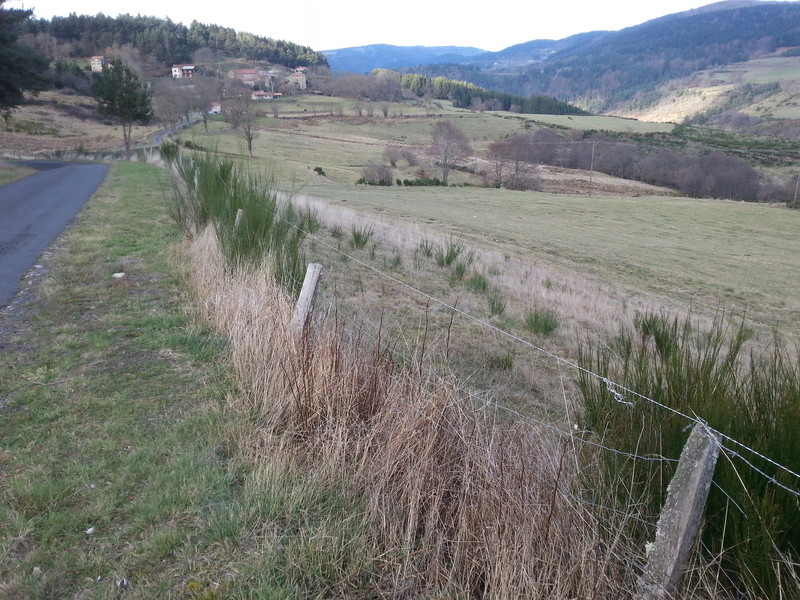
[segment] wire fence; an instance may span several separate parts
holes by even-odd
[[[739,460],[762,477],[769,483],[800,499],[800,490],[784,484],[758,467],[742,454],[747,453],[770,464],[776,469],[796,480],[800,487],[800,474],[727,434],[711,427],[699,417],[692,416],[647,396],[591,370],[571,360],[520,337],[418,288],[366,262],[319,237],[302,229],[294,223],[289,224],[301,231],[313,241],[361,267],[427,301],[459,315],[485,329],[551,359],[555,362],[598,381],[609,391],[617,402],[635,409],[638,402],[644,402],[684,419],[689,426],[700,424],[729,444],[736,446],[737,451],[721,443],[721,448],[728,456]],[[626,452],[565,431],[561,428],[511,408],[484,398],[480,400],[516,417],[553,430],[580,443],[592,446],[617,455],[650,462],[678,462],[676,458],[657,456],[644,456]]]

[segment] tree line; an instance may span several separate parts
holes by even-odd
[[[530,165],[541,164],[573,169],[591,170],[623,178],[678,190],[685,196],[719,198],[749,201],[787,201],[791,204],[793,187],[789,181],[774,181],[762,178],[758,171],[740,158],[718,151],[703,153],[690,151],[662,150],[648,152],[640,144],[616,141],[601,134],[587,134],[579,132],[564,136],[550,129],[544,128],[528,133],[520,134],[489,144],[488,157],[493,165],[493,173],[487,175],[493,184],[514,189],[531,189]]]
[[[44,38],[40,46],[62,46],[62,51],[70,57],[82,57],[101,54],[108,48],[128,45],[164,64],[188,62],[196,51],[205,48],[219,55],[241,57],[251,60],[260,60],[291,67],[300,66],[327,65],[326,57],[309,47],[213,25],[209,25],[193,21],[189,27],[171,20],[144,16],[121,15],[115,18],[100,14],[93,16],[72,14],[66,17],[54,17],[50,19],[31,19],[22,24],[21,34]]]
[[[526,97],[490,90],[465,81],[459,81],[445,77],[431,77],[418,73],[405,73],[400,75],[400,85],[420,98],[428,95],[433,98],[450,100],[456,108],[476,108],[480,110],[501,110],[529,114],[585,115],[587,112],[569,103],[560,101],[550,96],[534,96]]]

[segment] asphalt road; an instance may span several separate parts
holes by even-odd
[[[10,303],[17,291],[23,275],[34,266],[44,250],[51,244],[104,181],[109,169],[108,165],[94,164],[62,163],[43,161],[27,161],[20,163],[37,169],[37,173],[0,187],[0,307]]]

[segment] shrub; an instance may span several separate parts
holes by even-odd
[[[173,164],[177,159],[180,152],[178,144],[169,140],[164,140],[159,147],[159,153],[163,161],[168,164]]]
[[[451,237],[447,237],[443,247],[436,248],[434,255],[435,260],[438,266],[442,267],[452,265],[464,251],[464,247],[460,240],[456,240]]]
[[[433,243],[427,239],[423,239],[418,245],[418,250],[425,256],[430,258],[433,254],[434,248]]]
[[[353,225],[351,229],[351,233],[350,246],[353,248],[362,248],[366,246],[372,237],[374,231],[368,226],[358,227]]]
[[[472,290],[476,292],[482,293],[487,291],[488,287],[488,281],[487,277],[483,274],[475,272],[470,277],[467,282],[467,286]]]
[[[503,371],[508,371],[513,367],[514,357],[510,352],[500,355],[489,355],[487,362],[487,366],[492,369]]]
[[[500,290],[492,289],[488,297],[488,303],[490,314],[496,316],[504,314],[507,305],[507,301]]]
[[[313,168],[314,172],[321,176],[325,176],[326,174],[324,170],[320,167],[318,166]]]
[[[527,330],[532,333],[542,335],[549,335],[557,329],[559,323],[558,314],[554,311],[535,307],[527,310],[524,316],[524,325]]]
[[[359,183],[364,183],[368,185],[391,186],[393,177],[393,171],[390,166],[379,163],[372,163],[362,170],[362,177],[359,181]]]
[[[452,270],[451,277],[451,282],[461,281],[465,277],[468,266],[464,261],[458,261],[454,266]]]
[[[505,183],[505,187],[510,190],[523,191],[537,191],[541,190],[541,182],[536,178],[531,176],[517,175],[509,178]]]
[[[299,294],[306,266],[302,245],[305,235],[304,226],[313,228],[317,216],[295,208],[291,202],[279,203],[274,181],[245,172],[230,160],[209,154],[190,157],[179,157],[174,160],[173,169],[176,179],[169,213],[189,237],[193,236],[209,226],[213,227],[229,268],[233,270],[243,267],[256,267],[266,259],[272,263],[275,280],[292,294]],[[239,210],[242,216],[237,223]]]
[[[744,350],[751,333],[744,325],[719,316],[708,331],[699,330],[691,320],[650,313],[636,317],[633,331],[626,328],[610,344],[584,345],[579,356],[581,365],[680,412],[697,417],[722,432],[798,472],[800,466],[800,361],[776,337],[770,349],[758,354]],[[763,475],[729,453],[718,461],[706,510],[703,540],[709,551],[719,557],[733,584],[753,591],[752,595],[735,589],[736,594],[754,597],[796,597],[796,566],[799,557],[800,519],[795,497],[771,483],[771,477],[796,489],[798,481],[758,456],[747,454],[747,458]],[[685,419],[644,400],[631,397],[634,407],[619,403],[607,385],[583,372],[579,382],[587,427],[613,447],[630,452],[678,457],[688,436]],[[645,497],[652,511],[659,510],[674,470],[673,464],[660,462],[634,465],[622,456],[606,463],[607,477],[627,478],[635,497]],[[745,451],[723,440],[723,445],[739,452]]]

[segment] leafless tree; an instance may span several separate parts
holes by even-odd
[[[442,181],[446,186],[450,170],[461,161],[472,153],[471,143],[463,131],[448,121],[436,121],[432,128],[433,145],[431,150],[442,169]]]
[[[532,174],[530,165],[536,162],[536,146],[531,136],[526,134],[517,134],[510,138],[490,144],[488,151],[489,158],[495,162],[496,181],[509,189],[524,190],[539,189],[539,183],[536,177]],[[511,165],[512,169],[508,177],[504,176],[505,165]]]
[[[218,101],[221,96],[221,81],[215,77],[202,76],[198,76],[192,79],[191,92],[191,107],[202,115],[204,127],[206,132],[208,132],[207,118],[210,110],[212,102]]]
[[[392,167],[377,161],[373,161],[366,167],[362,171],[362,177],[365,183],[372,185],[392,185],[393,179],[393,171]]]
[[[206,46],[202,46],[192,53],[192,58],[193,62],[197,65],[209,65],[213,63],[215,59],[214,52],[212,49]]]
[[[178,85],[173,79],[165,79],[158,82],[153,88],[153,93],[152,102],[154,114],[157,120],[174,131],[181,122],[186,112],[189,100],[186,87]]]
[[[392,167],[397,167],[397,162],[403,158],[403,150],[401,147],[394,145],[388,145],[384,150],[382,155],[384,159],[388,161]]]
[[[504,171],[507,160],[505,149],[507,142],[504,140],[492,142],[489,146],[487,153],[488,158],[494,163],[495,179],[496,184],[502,185],[504,177]]]
[[[239,129],[243,138],[246,141],[249,155],[252,156],[252,144],[257,134],[255,128],[254,120],[255,118],[255,101],[252,99],[250,90],[242,89],[244,90],[236,90],[236,94],[230,101],[226,111],[227,115],[228,121],[233,127]]]
[[[409,149],[404,149],[402,152],[402,157],[407,163],[409,167],[417,166],[419,163],[419,159],[417,155],[413,150]]]

